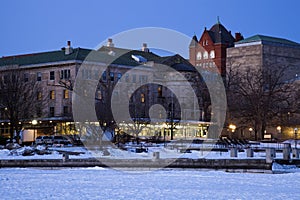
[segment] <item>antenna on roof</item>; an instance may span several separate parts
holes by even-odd
[[[217,18],[217,24],[220,24],[220,19],[218,15]]]

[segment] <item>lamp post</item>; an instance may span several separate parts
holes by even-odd
[[[236,125],[232,124],[230,124],[229,127],[230,131],[231,129],[232,135],[234,133],[236,129]]]
[[[249,128],[250,138],[252,138],[252,134],[253,128],[251,127]]]
[[[31,121],[31,123],[34,127],[33,141],[35,141],[36,136],[36,132],[35,127],[38,123],[38,121],[34,119],[34,120]]]
[[[295,150],[297,147],[297,140],[298,128],[296,128],[294,129],[295,141]]]

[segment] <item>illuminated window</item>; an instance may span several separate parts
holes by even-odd
[[[215,58],[215,51],[213,50],[211,51],[210,52],[210,58]]]
[[[203,58],[206,59],[208,59],[208,52],[206,50],[203,54]]]
[[[55,98],[55,92],[56,91],[52,90],[50,92],[50,99],[54,100]]]
[[[196,59],[199,60],[203,59],[202,58],[202,54],[203,53],[199,52],[198,51]]]
[[[102,94],[101,90],[98,90],[97,93],[97,99],[102,100]]]
[[[69,90],[64,90],[63,93],[63,98],[65,99],[69,99]]]
[[[140,97],[141,95],[141,103],[144,103],[145,101],[145,94],[143,93],[141,93]]]
[[[37,95],[37,100],[42,100],[42,92],[38,92]]]
[[[157,90],[158,92],[158,97],[162,97],[162,86],[158,86]]]

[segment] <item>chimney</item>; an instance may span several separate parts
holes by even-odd
[[[112,38],[109,38],[107,43],[107,47],[114,47],[113,41]]]
[[[147,43],[143,43],[142,47],[142,51],[145,52],[149,53],[147,52],[149,52],[149,48],[147,48]]]
[[[240,32],[236,32],[238,33],[235,33],[235,42],[237,42],[244,39],[244,38]]]
[[[73,48],[71,46],[71,41],[67,41],[67,47],[65,47],[65,55],[69,55],[69,54],[73,53]]]

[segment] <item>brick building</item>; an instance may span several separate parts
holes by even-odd
[[[189,60],[191,64],[195,66],[199,66],[205,68],[209,68],[215,66],[220,71],[221,76],[226,77],[226,49],[234,46],[234,42],[241,40],[244,37],[240,33],[236,33],[234,38],[231,33],[231,31],[229,31],[221,24],[218,19],[217,23],[212,26],[208,31],[206,26],[204,30],[198,41],[196,34],[194,35],[190,44],[189,49]]]

